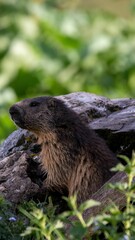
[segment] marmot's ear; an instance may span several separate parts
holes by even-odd
[[[48,108],[55,108],[56,104],[56,102],[55,98],[49,98],[48,103]]]

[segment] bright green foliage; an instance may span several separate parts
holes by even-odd
[[[92,199],[82,203],[78,208],[76,202],[76,198],[75,196],[68,198],[70,199],[65,198],[71,210],[61,213],[63,214],[55,215],[55,209],[50,199],[48,205],[44,204],[38,204],[39,206],[32,202],[23,204],[19,209],[19,213],[15,216],[16,220],[13,222],[9,221],[10,216],[14,216],[11,213],[11,207],[4,202],[2,198],[0,200],[0,239],[2,240],[6,239],[13,240],[20,240],[24,239],[29,240],[33,239],[40,240],[67,240],[65,239],[74,240],[81,240],[84,238],[87,240],[103,240],[101,239],[110,240],[134,240],[135,232],[135,207],[133,203],[135,202],[135,192],[134,194],[135,186],[134,180],[135,176],[135,154],[134,152],[131,161],[126,157],[123,158],[126,160],[127,165],[124,166],[120,164],[116,166],[115,171],[124,171],[127,175],[127,182],[123,183],[110,184],[110,187],[116,190],[120,190],[125,196],[126,204],[125,208],[122,211],[113,203],[105,209],[98,215],[94,217],[90,217],[86,221],[83,216],[83,213],[86,209],[100,205],[100,203],[92,200]],[[93,232],[93,235],[91,236],[90,232]],[[26,230],[24,231],[25,226],[27,226]]]
[[[20,208],[20,210],[30,221],[31,226],[27,227],[26,231],[20,235],[23,236],[31,235],[33,236],[38,240],[46,239],[49,240],[65,240],[66,238],[66,232],[64,229],[64,223],[69,224],[71,224],[71,228],[69,233],[68,234],[68,239],[76,239],[80,240],[84,237],[89,236],[88,227],[91,226],[94,220],[93,218],[89,219],[86,223],[83,217],[83,212],[87,209],[98,205],[101,204],[93,200],[90,200],[85,202],[79,207],[77,207],[76,201],[76,197],[74,196],[67,199],[66,197],[65,199],[68,203],[71,209],[72,210],[63,213],[57,216],[51,214],[50,216],[49,212],[47,206],[46,213],[47,214],[44,214],[43,209],[33,208],[34,209],[30,212],[27,211],[22,208]],[[72,221],[72,225],[69,217],[73,217],[71,216],[75,216],[77,217],[76,221]]]
[[[110,97],[135,97],[135,91],[135,20],[124,19],[102,12],[91,10],[88,11],[79,9],[62,9],[61,5],[63,1],[56,1],[14,0],[0,0],[0,7],[0,73],[0,140],[6,137],[13,129],[13,124],[10,122],[7,110],[12,103],[20,99],[37,95],[48,94],[54,95],[63,94],[76,91],[85,91],[92,92]]]

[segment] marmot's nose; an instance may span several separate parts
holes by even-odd
[[[11,108],[9,110],[9,114],[10,112],[11,117],[14,117],[22,114],[23,110],[18,106],[16,105],[15,105],[11,106]]]

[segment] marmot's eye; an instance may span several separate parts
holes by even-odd
[[[39,105],[40,103],[36,101],[34,101],[30,103],[30,107],[35,107]]]

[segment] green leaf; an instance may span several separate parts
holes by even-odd
[[[81,212],[85,211],[87,209],[101,205],[99,204],[101,203],[97,201],[90,199],[92,200],[88,200],[86,201],[80,205],[78,210]]]
[[[125,171],[125,166],[122,164],[120,163],[115,166],[116,167],[111,168],[111,171],[116,171],[114,172],[118,171],[122,172]]]

